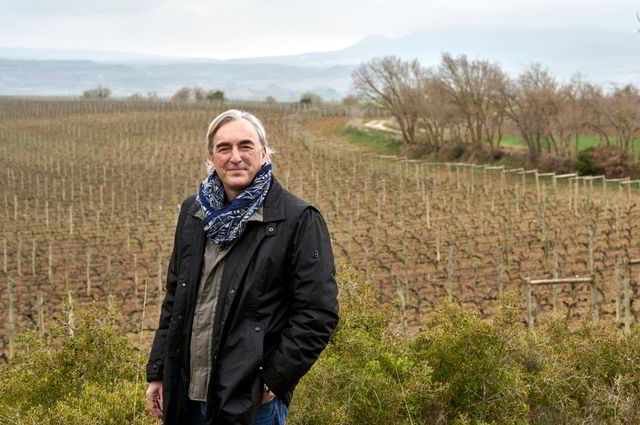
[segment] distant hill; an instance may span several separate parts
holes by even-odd
[[[158,60],[163,61],[177,59],[169,56],[151,55],[128,52],[99,50],[75,49],[55,49],[33,48],[5,47],[0,47],[0,58],[9,59],[34,60],[83,60],[107,62],[154,60]]]
[[[317,67],[305,67],[277,64],[240,64],[212,61],[128,62],[116,63],[80,60],[34,60],[0,59],[0,95],[54,95],[58,96],[79,95],[85,90],[100,84],[111,88],[115,96],[127,96],[134,93],[154,92],[161,96],[169,96],[183,86],[199,86],[209,89],[223,89],[227,97],[239,99],[263,99],[267,96],[273,96],[280,100],[297,100],[304,91],[312,90],[327,100],[339,100],[348,89],[353,66]]]
[[[272,96],[280,100],[297,100],[303,91],[314,91],[327,100],[338,100],[349,92],[352,71],[362,62],[374,57],[394,54],[407,59],[417,58],[426,66],[438,64],[442,52],[467,55],[472,58],[482,58],[497,62],[508,72],[515,74],[526,64],[539,62],[560,79],[567,79],[578,71],[592,81],[602,84],[640,84],[640,34],[596,28],[573,27],[548,29],[475,29],[453,28],[422,31],[398,38],[371,36],[348,48],[327,52],[313,52],[296,55],[225,60],[168,57],[122,52],[79,50],[0,48],[0,95],[78,95],[84,90],[100,84],[110,87],[116,96],[126,96],[136,92],[141,93],[154,92],[161,96],[168,96],[183,86],[199,86],[209,89],[223,89],[228,97],[254,100]]]

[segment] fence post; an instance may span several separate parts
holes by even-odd
[[[8,261],[7,246],[7,242],[6,238],[3,238],[3,271],[6,276],[8,269]]]
[[[527,312],[527,321],[529,329],[533,329],[534,325],[533,309],[532,290],[532,286],[531,281],[528,277],[526,280],[526,284],[525,288],[526,292]]]
[[[630,285],[631,273],[631,265],[635,265],[640,264],[640,259],[631,259],[626,262],[627,268],[627,272],[624,281],[624,286],[623,288],[625,300],[624,308],[625,312],[624,323],[625,321],[625,331],[629,332],[631,328],[631,323],[633,319],[631,308],[631,289]]]
[[[559,267],[558,260],[558,255],[556,250],[554,246],[553,253],[553,277],[554,279],[558,279],[558,271]],[[559,290],[555,284],[552,289],[553,297],[553,309],[554,313],[557,313],[557,308],[558,294]]]
[[[589,229],[589,243],[588,247],[589,251],[589,270],[592,278],[591,285],[591,296],[592,310],[593,320],[597,322],[599,318],[598,281],[595,273],[594,260],[594,231],[591,226]]]
[[[624,321],[625,331],[628,332],[630,331],[631,323],[632,315],[631,317],[630,292],[630,282],[631,272],[630,265],[627,261],[626,265],[627,267],[623,282],[624,304]]]
[[[134,283],[134,291],[137,296],[138,293],[138,281],[137,262],[137,254],[134,253],[133,256],[133,263]]]
[[[42,290],[39,291],[38,300],[38,316],[39,334],[41,338],[44,337],[45,333],[44,309],[44,299]]]
[[[17,263],[17,272],[18,278],[22,276],[21,256],[22,246],[22,241],[18,240],[16,261]]]
[[[14,309],[13,300],[13,289],[14,285],[11,279],[9,278],[7,279],[8,301],[8,327],[7,331],[8,335],[8,358],[12,359],[14,355],[14,339],[15,329],[14,314],[13,307]]]
[[[594,273],[592,276],[590,285],[591,289],[591,302],[592,318],[596,323],[599,319],[599,306],[597,298],[598,297],[597,292],[598,292],[597,285],[597,279]]]
[[[575,189],[574,204],[574,211],[576,216],[580,215],[579,214],[578,212],[579,196],[579,179],[577,175],[576,174],[574,189]]]
[[[440,229],[439,227],[436,231],[436,262],[438,262],[441,260],[440,245]]]
[[[615,303],[616,310],[615,315],[615,320],[616,324],[621,322],[622,301],[624,294],[623,288],[624,284],[623,282],[622,267],[621,262],[619,258],[616,258],[615,273],[616,296]]]
[[[498,261],[499,259],[498,266],[498,278],[497,276],[498,284],[498,297],[501,298],[503,294],[504,288],[504,273],[505,269],[504,258],[504,250],[499,254]]]
[[[453,246],[449,244],[448,251],[448,256],[447,279],[447,289],[446,287],[448,299],[452,299],[453,274]]]
[[[90,250],[87,250],[86,255],[86,292],[87,296],[91,296],[91,286],[90,271],[90,267],[91,257]]]

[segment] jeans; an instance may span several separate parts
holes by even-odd
[[[288,408],[280,399],[274,399],[266,404],[262,404],[256,419],[255,425],[286,425],[288,416]],[[189,425],[205,425],[206,423],[207,403],[203,401],[195,401],[189,400],[189,406],[190,416]]]

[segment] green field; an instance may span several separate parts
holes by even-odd
[[[335,131],[335,135],[343,136],[348,142],[366,146],[378,152],[388,154],[398,154],[401,150],[402,142],[398,138],[400,137],[388,132],[368,128],[364,129],[348,126]],[[517,148],[526,149],[527,145],[522,136],[515,134],[508,134],[501,137],[500,146],[511,148]],[[583,151],[589,148],[597,146],[602,143],[601,139],[597,136],[580,136],[578,142],[578,151]],[[396,122],[391,119],[387,119],[384,124],[389,129],[399,130]],[[633,141],[632,153],[640,152],[640,138]],[[615,144],[617,139],[612,138],[610,143]],[[543,150],[546,150],[546,143],[543,141]],[[575,140],[573,141],[571,148],[573,152]]]
[[[359,145],[365,146],[377,152],[385,154],[399,154],[401,150],[402,144],[398,141],[397,137],[392,134],[371,129],[360,129],[353,127],[346,127],[338,131],[338,134],[346,138],[348,142]],[[523,138],[517,135],[504,135],[501,140],[500,145],[505,147],[526,149],[527,145]],[[598,146],[601,142],[597,136],[580,136],[578,144],[578,150],[582,151],[592,147]],[[634,153],[640,151],[640,139],[634,141],[633,148]],[[546,151],[546,144],[544,147]]]
[[[392,155],[400,153],[402,145],[402,143],[398,141],[397,137],[390,133],[368,129],[360,129],[348,126],[338,130],[338,135],[343,137],[348,142],[357,145],[364,146],[379,153]]]
[[[521,148],[525,149],[527,146],[525,141],[521,136],[513,135],[504,135],[501,140],[501,146],[516,148]],[[578,150],[581,151],[596,146],[600,145],[600,138],[593,136],[580,136],[578,144]],[[634,153],[640,149],[640,139],[634,141],[633,146]]]
[[[341,136],[349,143],[360,145],[379,153],[392,155],[401,153],[402,143],[395,134],[368,128],[364,129],[349,126],[336,130],[336,135]],[[500,146],[519,149],[527,149],[527,144],[521,136],[515,135],[504,135],[501,140]],[[581,151],[597,146],[601,143],[599,138],[595,136],[581,136],[578,145],[578,150]],[[635,140],[633,148],[634,152],[640,150],[640,140]],[[546,152],[546,144],[542,147]]]

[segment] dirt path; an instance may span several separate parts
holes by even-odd
[[[393,128],[388,125],[387,120],[373,120],[367,122],[362,125],[366,128],[398,135],[402,134],[401,132]]]

